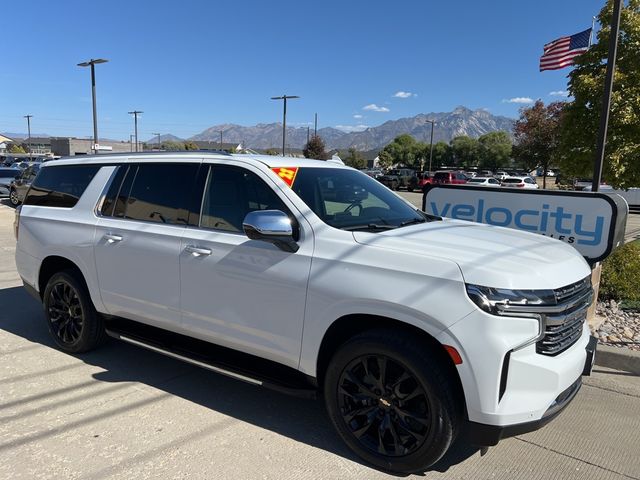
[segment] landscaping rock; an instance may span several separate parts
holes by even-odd
[[[622,309],[617,301],[612,300],[598,303],[596,313],[605,319],[597,330],[592,332],[598,339],[599,343],[624,348],[640,351],[640,311]]]

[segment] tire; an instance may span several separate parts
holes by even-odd
[[[17,191],[13,188],[10,189],[9,197],[10,203],[15,207],[19,206],[20,204]]]
[[[89,351],[100,345],[106,337],[103,318],[96,311],[83,278],[77,270],[65,270],[54,274],[49,280],[43,295],[43,302],[47,324],[50,332],[58,347],[62,350],[69,353],[80,353]]]
[[[442,458],[456,438],[461,418],[461,399],[456,398],[454,383],[438,355],[430,351],[427,345],[402,332],[383,329],[366,332],[350,339],[337,350],[330,362],[325,374],[324,389],[325,404],[330,418],[339,435],[357,456],[380,468],[397,473],[422,472]],[[381,386],[385,388],[386,394],[380,394]],[[380,375],[382,369],[386,374]]]

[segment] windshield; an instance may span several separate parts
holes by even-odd
[[[336,228],[348,230],[367,230],[374,231],[395,228],[415,223],[421,223],[432,218],[407,204],[382,184],[359,171],[340,168],[299,168],[292,190],[326,223]]]

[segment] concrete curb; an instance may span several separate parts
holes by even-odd
[[[595,362],[596,365],[614,369],[626,371],[634,374],[640,376],[640,352],[631,350],[624,348],[619,348],[606,345],[598,344],[596,353]]]

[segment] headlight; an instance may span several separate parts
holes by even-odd
[[[469,297],[479,308],[493,315],[501,315],[539,317],[539,314],[524,312],[516,314],[508,310],[509,305],[530,306],[543,305],[547,306],[556,304],[556,298],[553,290],[514,290],[488,287],[478,285],[466,284],[466,290]]]

